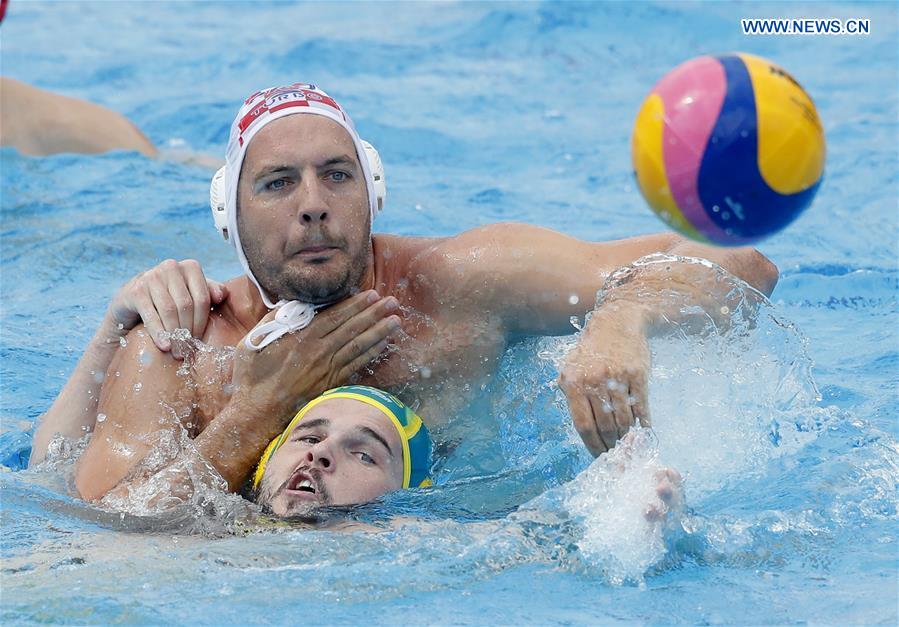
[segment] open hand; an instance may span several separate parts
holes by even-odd
[[[317,314],[307,328],[283,336],[261,350],[249,349],[243,339],[236,347],[232,381],[235,397],[256,416],[270,416],[275,423],[268,429],[274,433],[282,429],[298,407],[327,390],[345,383],[355,372],[368,364],[386,349],[390,335],[401,329],[401,319],[393,313],[398,310],[398,303],[394,297],[381,298],[375,291],[367,291],[356,295]],[[262,321],[272,320],[276,312],[272,311]]]
[[[650,366],[649,348],[643,328],[633,320],[622,316],[602,315],[597,311],[577,345],[568,355],[560,375],[559,384],[566,396],[575,427],[590,452],[597,456],[611,449],[627,432],[630,427],[638,422],[644,426],[649,426],[648,395],[648,377]]]

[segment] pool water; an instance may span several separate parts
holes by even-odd
[[[697,54],[738,50],[771,58],[790,70],[816,101],[828,139],[827,176],[811,208],[786,231],[759,245],[782,271],[770,304],[747,292],[758,319],[688,341],[675,335],[654,342],[651,396],[654,429],[593,463],[574,432],[554,376],[572,337],[529,341],[509,348],[493,393],[481,399],[489,427],[440,462],[436,490],[391,495],[373,505],[333,514],[336,528],[310,529],[267,522],[238,497],[216,494],[165,516],[120,515],[85,505],[70,495],[71,449],[36,470],[26,471],[33,425],[64,384],[118,285],[167,257],[200,259],[209,275],[223,280],[240,272],[232,253],[214,232],[207,205],[209,170],[125,153],[34,159],[3,148],[0,337],[0,490],[0,619],[4,623],[273,623],[302,620],[320,623],[769,623],[897,624],[899,503],[899,336],[897,330],[899,71],[896,4],[573,3],[346,3],[334,4],[12,2],[0,33],[4,75],[121,110],[162,147],[222,155],[232,115],[245,95],[260,87],[302,79],[318,83],[341,101],[384,159],[390,195],[375,230],[408,235],[448,235],[486,223],[517,219],[596,241],[662,230],[637,192],[630,168],[629,128],[648,89],[666,70]],[[870,18],[870,36],[743,37],[740,17]],[[649,525],[639,509],[656,469],[672,465],[684,475],[688,511],[668,526]]]

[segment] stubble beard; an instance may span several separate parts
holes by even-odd
[[[315,518],[315,511],[321,508],[329,506],[332,498],[322,479],[321,472],[315,468],[310,468],[305,470],[312,478],[317,490],[319,501],[312,503],[293,503],[287,505],[287,511],[282,514],[275,514],[273,507],[273,502],[286,488],[292,477],[288,477],[276,488],[264,479],[254,500],[264,511],[283,517],[306,517]]]
[[[263,288],[277,299],[292,300],[318,305],[323,305],[337,302],[357,292],[361,287],[361,282],[372,259],[372,245],[370,235],[354,257],[347,259],[345,255],[347,248],[346,240],[336,242],[339,246],[338,259],[332,259],[320,264],[295,261],[278,267],[266,263],[261,252],[253,242],[248,242],[243,251],[253,275]]]

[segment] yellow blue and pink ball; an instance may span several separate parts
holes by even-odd
[[[813,102],[796,80],[780,67],[759,57],[741,53],[693,58],[671,71],[656,84],[638,112],[632,140],[633,164],[640,190],[654,211],[671,227],[696,240],[726,246],[748,245],[775,233],[792,223],[810,204],[822,180],[826,152],[823,129]]]

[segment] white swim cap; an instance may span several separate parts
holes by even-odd
[[[372,222],[381,211],[386,195],[386,185],[379,155],[371,145],[361,140],[350,118],[336,102],[322,90],[312,84],[296,83],[290,85],[257,91],[245,100],[232,124],[226,154],[226,164],[213,177],[210,190],[210,203],[216,226],[225,239],[233,245],[245,273],[257,287],[266,306],[271,309],[286,304],[286,300],[277,300],[260,285],[250,268],[241,245],[237,222],[237,195],[239,178],[246,151],[255,134],[271,122],[287,115],[302,114],[318,115],[331,119],[345,129],[353,141],[366,185]],[[259,350],[285,333],[303,328],[311,321],[315,309],[312,305],[291,301],[296,304],[289,309],[291,320],[281,320],[277,330],[268,330],[258,343],[247,344]]]

